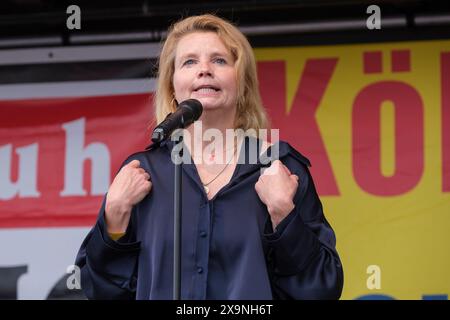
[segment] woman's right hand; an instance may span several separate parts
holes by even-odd
[[[105,217],[108,233],[125,233],[128,225],[132,209],[132,207],[138,203],[151,191],[152,185],[149,174],[142,168],[140,168],[140,162],[137,160],[132,160],[131,162],[121,168],[121,169],[114,179],[108,191],[105,206]]]

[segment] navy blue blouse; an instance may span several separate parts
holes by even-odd
[[[278,157],[292,172],[299,176],[299,186],[294,198],[295,208],[273,231],[267,208],[260,200],[255,190],[255,184],[266,161],[250,161],[248,157],[250,137],[246,137],[240,152],[240,160],[229,183],[220,190],[213,199],[208,200],[194,163],[183,165],[181,299],[339,299],[343,284],[343,272],[341,263],[335,247],[336,241],[334,233],[324,216],[321,204],[308,168],[310,162],[286,142],[280,141]],[[83,241],[75,262],[81,269],[81,283],[83,291],[89,299],[172,299],[173,281],[173,204],[174,165],[171,160],[171,151],[174,145],[174,141],[168,141],[160,145],[132,155],[122,165],[135,159],[139,160],[142,166],[151,176],[152,190],[141,202],[134,207],[126,234],[117,241],[112,240],[107,233],[104,217],[104,200],[96,224]],[[263,155],[270,156],[271,148]]]

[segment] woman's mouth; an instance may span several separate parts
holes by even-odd
[[[213,85],[202,85],[200,86],[199,86],[193,91],[198,92],[216,92],[221,90],[217,87]]]
[[[197,95],[206,96],[217,95],[220,90],[219,88],[211,86],[201,86],[194,90],[194,91]]]
[[[215,90],[211,88],[204,88],[194,91],[199,94],[206,95],[215,94],[220,90]]]

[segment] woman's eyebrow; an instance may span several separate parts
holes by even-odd
[[[228,52],[224,51],[214,51],[210,54],[208,55],[211,57],[215,57],[219,56],[224,57],[230,56],[230,54]],[[188,58],[197,58],[199,54],[195,53],[191,52],[192,53],[187,53],[180,56],[179,59],[180,60],[182,61]]]
[[[213,52],[212,52],[210,56],[213,57],[221,56],[222,57],[228,57],[232,55],[229,52],[225,51],[215,51]]]
[[[182,55],[175,60],[176,65],[181,65],[187,60],[193,58],[198,60],[199,54],[191,52],[187,53]],[[231,54],[225,51],[214,51],[210,54],[209,55],[209,59],[211,59],[219,57],[228,59],[232,59],[233,58]]]
[[[197,54],[193,53],[189,53],[181,55],[178,59],[179,61],[183,61],[189,58],[196,58],[197,56]]]

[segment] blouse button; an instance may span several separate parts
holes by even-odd
[[[204,238],[205,236],[206,238],[207,234],[205,231],[201,231],[200,234],[200,236]]]
[[[198,267],[197,270],[197,271],[200,275],[203,271],[203,268],[202,267]]]

